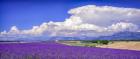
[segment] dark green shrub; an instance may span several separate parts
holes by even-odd
[[[107,40],[88,40],[86,41],[82,41],[82,43],[91,43],[102,44],[106,44],[106,45],[110,42]]]
[[[100,44],[106,44],[106,45],[110,42],[107,40],[100,40],[100,42],[99,40]]]

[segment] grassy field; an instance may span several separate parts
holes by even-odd
[[[107,48],[121,49],[134,50],[140,50],[140,41],[105,41],[99,40],[95,40],[91,41],[93,40],[79,41],[81,40],[77,41],[79,40],[75,41],[73,40],[69,41],[65,41],[64,40],[60,41],[57,41],[60,43],[73,46],[81,46],[94,47]]]

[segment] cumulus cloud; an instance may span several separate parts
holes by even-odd
[[[9,32],[7,33],[12,34],[20,34],[20,31],[16,26],[12,26]]]
[[[108,27],[109,32],[110,30],[114,32],[127,31],[134,31],[132,32],[137,31],[138,31],[138,26],[134,24],[130,23],[119,22],[121,23],[113,24],[112,25]]]
[[[47,23],[45,22],[38,26],[33,26],[33,28],[26,30],[20,30],[15,26],[11,27],[11,29],[7,32],[5,31],[1,32],[1,35],[7,34],[8,35],[12,34],[24,35],[40,36],[44,35],[49,36],[91,36],[96,37],[100,36],[111,35],[118,32],[125,31],[134,31],[134,32],[139,30],[140,14],[140,9],[130,8],[115,7],[109,6],[101,6],[91,5],[87,5],[85,6],[74,8],[68,11],[69,15],[70,14],[72,15],[63,22],[55,22],[51,21]]]
[[[131,22],[137,24],[139,24],[140,20],[139,21],[140,17],[140,9],[130,8],[113,7],[111,6],[100,6],[92,5],[89,5],[80,7],[72,9],[67,13],[74,15],[72,16],[75,16],[80,17],[81,19],[84,23],[88,23],[97,25],[102,26],[108,26],[118,22],[123,22],[121,21],[126,22]]]
[[[4,31],[0,33],[1,35],[6,34],[8,33],[5,31]]]

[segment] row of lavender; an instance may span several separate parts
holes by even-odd
[[[140,59],[140,51],[126,50],[113,49],[103,48],[97,48],[87,47],[73,46],[69,46],[61,44],[55,43],[3,43],[5,44],[0,44],[0,59]]]

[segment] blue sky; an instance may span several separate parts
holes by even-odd
[[[140,0],[134,0],[136,1],[130,0],[0,0],[0,40],[5,40],[5,39],[9,40],[14,40],[22,38],[29,39],[36,37],[47,39],[47,37],[91,37],[110,36],[120,32],[140,32]]]
[[[44,22],[54,21],[55,22],[61,22],[63,21],[70,16],[68,13],[68,12],[70,9],[86,5],[92,5],[103,6],[105,5],[110,6],[123,7],[136,8],[140,8],[140,1],[138,0],[133,1],[135,0],[85,0],[87,1],[83,0],[20,0],[22,1],[16,0],[1,0],[0,3],[0,31],[7,30],[9,30],[12,26],[16,26],[20,29],[29,29],[33,27],[31,26],[39,25],[43,23]]]

